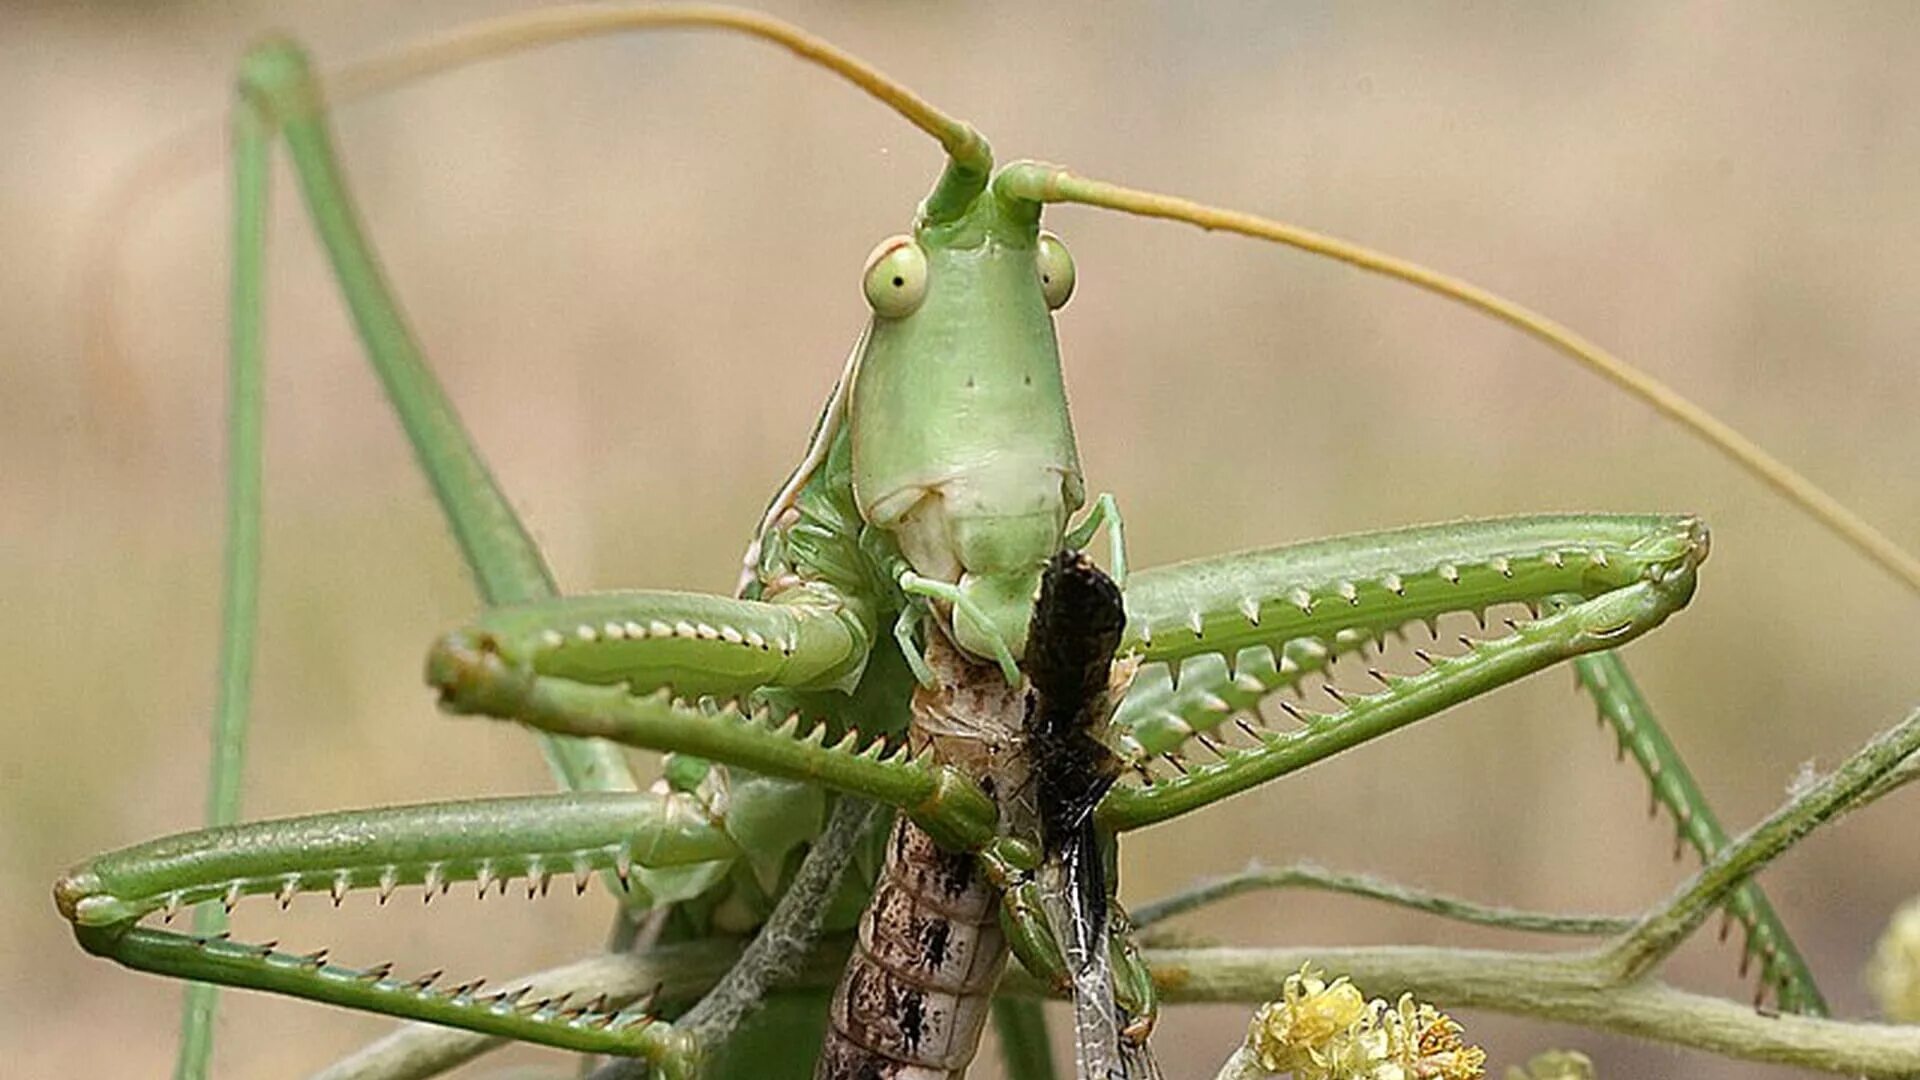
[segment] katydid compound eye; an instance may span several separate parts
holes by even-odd
[[[1067,302],[1073,292],[1075,281],[1075,268],[1072,258],[1063,242],[1052,233],[1043,231],[1039,235],[1036,253],[1036,263],[1045,300],[1050,309],[1059,309]]]
[[[883,241],[868,258],[863,280],[863,289],[869,305],[877,315],[888,318],[904,318],[919,307],[926,293],[928,270],[925,253],[913,237],[902,235]]]

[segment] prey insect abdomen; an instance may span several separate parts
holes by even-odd
[[[918,827],[902,818],[889,839],[885,869],[859,925],[858,944],[836,992],[831,1011],[832,1025],[815,1076],[820,1080],[953,1080],[964,1074],[987,1018],[991,995],[1005,961],[1006,946],[998,921],[999,892],[987,879],[976,855],[943,851]]]

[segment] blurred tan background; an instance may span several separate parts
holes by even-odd
[[[877,62],[984,129],[1000,152],[1290,218],[1465,274],[1592,333],[1748,431],[1910,545],[1920,544],[1920,386],[1912,358],[1920,289],[1920,7],[1886,4],[1377,5],[1108,5],[780,3],[776,10]],[[790,465],[864,315],[857,275],[869,246],[905,225],[938,164],[927,141],[857,94],[771,49],[738,40],[680,35],[599,42],[502,62],[350,108],[337,125],[367,217],[436,365],[569,587],[727,587],[756,512]],[[150,206],[125,235],[116,363],[86,363],[80,343],[110,312],[80,306],[78,286],[106,192],[152,145],[218,110],[245,44],[282,27],[336,63],[513,3],[181,3],[0,6],[0,601],[6,711],[0,748],[0,1027],[9,1075],[162,1075],[170,1059],[180,988],[82,957],[46,897],[53,876],[84,855],[198,822],[217,620],[226,192],[215,171]],[[1060,326],[1089,485],[1119,495],[1140,565],[1328,532],[1539,509],[1690,509],[1709,516],[1717,541],[1694,607],[1630,654],[1724,818],[1744,826],[1773,806],[1802,762],[1828,764],[1916,702],[1916,600],[1711,453],[1532,343],[1422,295],[1289,253],[1167,225],[1067,209],[1050,215],[1077,255],[1081,287]],[[247,805],[252,816],[547,787],[530,740],[507,727],[441,718],[418,681],[424,645],[474,602],[350,332],[282,170],[272,263],[268,568]],[[1520,906],[1624,912],[1662,895],[1684,870],[1668,862],[1669,825],[1646,822],[1644,785],[1556,672],[1262,792],[1129,840],[1124,889],[1134,903],[1200,876],[1304,856]],[[599,896],[416,908],[244,912],[241,934],[496,978],[595,950],[608,915]],[[1812,839],[1764,879],[1843,1013],[1868,1010],[1858,971],[1887,912],[1920,888],[1911,797],[1898,797]],[[222,1005],[220,1077],[298,1076],[388,1028],[382,1020],[234,993]],[[1187,929],[1239,942],[1493,941],[1373,905],[1282,895],[1236,901]],[[1796,1076],[1574,1031],[1468,1015],[1499,1065],[1557,1043],[1588,1048],[1610,1078]],[[1171,1076],[1209,1075],[1243,1030],[1245,1008],[1174,1009],[1159,1039]],[[1698,945],[1670,971],[1683,984],[1739,995],[1733,949]]]

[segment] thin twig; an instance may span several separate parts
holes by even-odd
[[[704,1054],[720,1047],[762,1002],[769,988],[801,972],[820,932],[821,920],[862,841],[874,824],[885,816],[878,804],[845,796],[837,801],[825,829],[808,853],[791,884],[740,959],[712,990],[675,1025],[692,1036]],[[652,1066],[642,1059],[612,1061],[592,1074],[592,1080],[646,1080]]]
[[[864,838],[884,816],[879,804],[844,796],[836,804],[824,831],[813,845],[791,885],[740,960],[704,999],[677,1023],[695,1036],[703,1047],[715,1047],[731,1035],[745,1017],[759,1006],[767,991],[777,983],[796,974],[819,937],[822,918]]]
[[[1799,791],[1765,820],[1721,850],[1667,900],[1644,917],[1623,939],[1605,949],[1603,961],[1619,983],[1644,975],[1682,943],[1734,890],[1813,830],[1893,789],[1884,780],[1894,774],[1913,776],[1912,757],[1920,751],[1920,709],[1874,738],[1827,776]]]
[[[620,1007],[657,990],[660,1004],[691,1002],[715,984],[739,957],[740,947],[734,940],[714,938],[665,945],[637,953],[602,954],[500,984],[507,988],[528,986],[533,997],[557,997],[569,994],[582,999],[605,993],[611,1005]],[[506,1040],[482,1034],[425,1023],[411,1023],[401,1027],[314,1075],[312,1080],[418,1080],[440,1074],[503,1044]]]
[[[1268,889],[1309,888],[1362,897],[1409,908],[1452,920],[1513,930],[1558,934],[1599,936],[1626,932],[1637,923],[1634,918],[1591,914],[1558,915],[1483,904],[1435,892],[1426,891],[1368,875],[1333,871],[1307,862],[1276,868],[1254,866],[1238,873],[1209,880],[1132,910],[1135,925],[1142,928],[1235,896]]]

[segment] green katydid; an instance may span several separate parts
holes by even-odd
[[[894,802],[950,843],[979,846],[990,827],[965,779],[925,762],[848,752],[868,746],[797,745],[777,727],[787,708],[816,716],[846,690],[897,699],[928,633],[948,633],[978,659],[1004,665],[1017,654],[1039,562],[1068,539],[1084,544],[1093,519],[1066,535],[1083,495],[1048,317],[1065,255],[1036,229],[1044,202],[1080,201],[1283,238],[1271,225],[1077,180],[1055,170],[1016,164],[994,175],[978,137],[863,69],[841,66],[941,138],[951,158],[914,238],[882,248],[868,274],[876,321],[789,492],[768,513],[747,600],[661,594],[523,603],[494,610],[436,652],[436,679],[458,707],[504,713],[570,733],[608,734]],[[1150,663],[1188,666],[1180,682],[1147,682],[1122,710],[1122,743],[1140,764],[1212,734],[1240,707],[1407,622],[1502,601],[1569,605],[1415,679],[1383,679],[1387,689],[1285,737],[1252,735],[1254,749],[1111,798],[1101,815],[1113,829],[1136,827],[1199,807],[1576,652],[1606,647],[1657,624],[1689,597],[1705,534],[1691,519],[1563,516],[1382,534],[1137,575],[1130,583],[1131,643]],[[568,871],[710,863],[732,855],[716,829],[649,829],[649,864],[620,837],[635,812],[581,800],[571,818],[545,803],[491,803],[456,827],[424,810],[377,820],[396,840],[486,831],[499,846],[407,860],[384,849],[351,866],[304,834],[251,830],[239,863],[184,870],[193,840],[101,859],[93,871],[125,894],[70,888],[65,897],[94,945],[139,966],[272,988],[577,1047],[641,1050],[669,1060],[688,1052],[665,1025],[627,1017],[583,1035],[555,1009],[505,1016],[463,994],[394,998],[380,981],[321,962],[294,963],[225,944],[184,945],[127,925],[144,911],[234,894],[502,880]],[[243,193],[259,194],[265,139],[284,132],[382,371],[492,604],[527,601],[548,590],[538,561],[417,362],[360,241],[293,52],[269,47],[254,55],[240,117]],[[1768,976],[1796,1006],[1817,1002],[1755,889],[1733,901],[1769,960]],[[977,392],[992,406],[972,416],[907,373],[932,339],[980,349],[982,368],[949,370],[951,395]],[[1723,843],[1670,754],[1647,750],[1667,786],[1660,792],[1709,850]],[[257,264],[241,259],[237,356],[250,361]],[[761,689],[766,722],[672,694],[745,694]],[[574,33],[618,22],[704,20],[656,8],[649,14],[574,15]],[[476,30],[467,42],[525,43],[543,18]],[[610,761],[555,742],[576,779]],[[260,223],[242,203],[242,254],[258,249]],[[432,66],[463,55],[456,46],[409,55]],[[762,21],[735,23],[792,44],[803,40]],[[1895,561],[1898,551],[1853,527],[1862,544]],[[410,70],[405,62],[365,78],[370,85]],[[899,290],[922,292],[919,309],[896,303]],[[962,483],[930,480],[927,471],[951,467]]]

